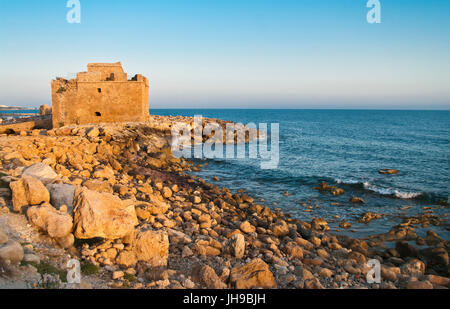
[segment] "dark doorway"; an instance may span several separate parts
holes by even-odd
[[[101,117],[101,113],[99,112],[95,112],[95,114],[97,117]]]

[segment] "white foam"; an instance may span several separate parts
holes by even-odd
[[[390,188],[381,188],[371,184],[369,182],[365,182],[363,185],[365,189],[378,193],[382,195],[391,195],[401,199],[413,199],[423,194],[422,192],[405,192]]]
[[[353,179],[335,179],[335,182],[339,184],[356,184],[360,183],[360,181]]]

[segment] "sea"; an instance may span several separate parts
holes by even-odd
[[[418,234],[425,237],[427,230],[433,230],[443,239],[450,240],[449,210],[450,184],[450,111],[359,110],[295,110],[231,109],[153,109],[150,114],[172,116],[198,116],[234,121],[245,125],[251,123],[258,124],[263,123],[279,125],[279,163],[275,169],[261,169],[261,158],[253,159],[247,156],[243,159],[231,158],[197,159],[195,163],[204,164],[201,171],[192,174],[235,192],[242,188],[259,203],[272,208],[280,208],[283,212],[303,221],[310,221],[314,218],[323,218],[328,221],[331,231],[347,234],[354,237],[364,237],[390,231],[393,226],[403,223],[407,218],[427,213],[440,219],[424,228],[420,225],[414,225]],[[339,197],[312,189],[322,182],[344,189],[345,193]],[[381,218],[367,223],[358,222],[367,211],[382,214]],[[400,172],[394,175],[379,174],[379,169],[395,169]],[[339,221],[349,221],[353,226],[348,229],[339,228]],[[365,204],[352,204],[349,199],[356,196],[363,199]],[[221,180],[214,181],[215,176]]]

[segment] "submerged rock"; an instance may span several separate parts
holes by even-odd
[[[381,174],[398,174],[399,172],[398,170],[392,169],[382,169],[378,171],[380,175]]]

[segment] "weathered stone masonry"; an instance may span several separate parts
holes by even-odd
[[[127,75],[123,70],[121,62],[109,64],[105,63],[96,63],[88,64],[88,71],[84,72],[78,73],[76,79],[67,80],[62,78],[58,78],[51,83],[52,93],[52,122],[54,128],[72,124],[104,123],[105,122],[143,122],[148,120],[149,116],[149,82],[147,78],[139,74],[130,80],[127,79]]]

